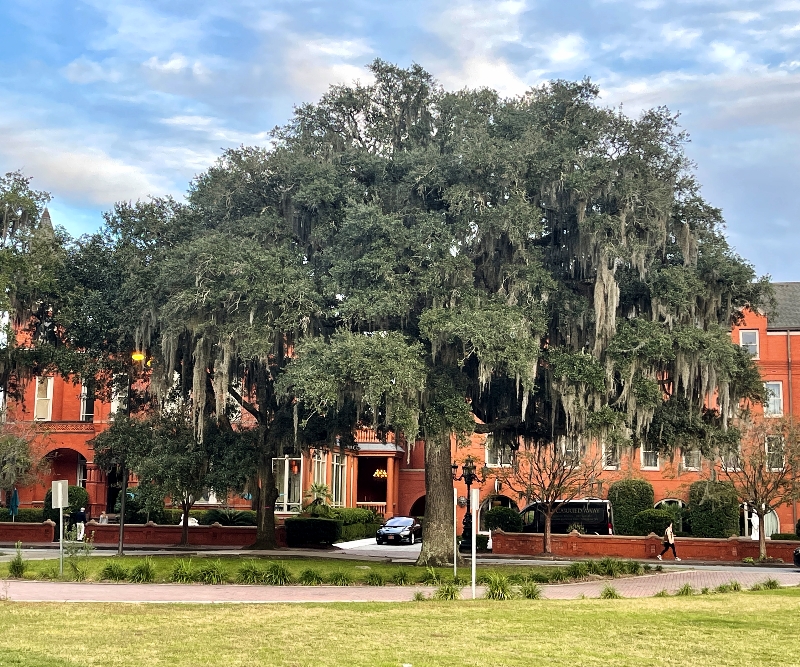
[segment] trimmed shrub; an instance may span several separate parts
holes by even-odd
[[[699,537],[726,538],[739,533],[739,502],[735,489],[731,483],[725,482],[697,481],[690,486],[689,497],[689,511],[693,535]]]
[[[795,532],[798,537],[800,537],[800,520],[798,520],[796,525],[795,528]]]
[[[773,540],[796,541],[800,539],[799,535],[792,533],[775,533],[771,535],[771,539]]]
[[[89,494],[83,487],[77,486],[68,486],[68,495],[69,507],[64,509],[64,513],[65,529],[71,513],[78,510],[82,507],[88,508],[89,504]],[[42,511],[42,521],[49,519],[53,521],[56,525],[56,540],[58,535],[59,515],[59,509],[52,508],[52,489],[48,489],[45,496],[44,503],[44,507]]]
[[[495,507],[485,512],[484,517],[485,525],[487,529],[492,530],[498,529],[507,532],[515,533],[523,531],[523,522],[519,512],[507,507]]]
[[[646,536],[652,532],[662,537],[668,525],[674,521],[674,517],[673,513],[666,510],[658,509],[648,509],[638,513],[635,517],[633,522],[635,535]]]
[[[341,536],[341,540],[346,541],[350,541],[375,537],[376,532],[381,525],[380,523],[354,523],[352,524],[346,524],[342,526]]]
[[[381,518],[371,510],[362,508],[335,508],[331,510],[331,517],[342,522],[344,526],[360,524],[381,524]]]
[[[18,523],[40,523],[44,521],[43,513],[41,509],[19,509],[14,521]],[[11,510],[7,508],[0,508],[0,522],[12,522]]]
[[[288,547],[312,547],[330,545],[341,539],[343,525],[341,521],[324,518],[290,518],[285,521],[287,543]]]
[[[608,497],[613,509],[614,527],[616,534],[625,535],[635,535],[634,518],[641,512],[653,508],[654,500],[654,490],[650,483],[641,479],[625,479],[616,482],[609,487]]]

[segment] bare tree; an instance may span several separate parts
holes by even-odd
[[[602,460],[597,452],[587,453],[586,448],[580,445],[577,440],[571,441],[561,438],[556,442],[544,444],[524,443],[515,454],[511,466],[491,470],[493,475],[528,503],[539,502],[545,518],[543,542],[543,551],[548,554],[552,552],[551,528],[553,515],[567,502],[585,494],[595,483],[602,469]]]
[[[781,419],[766,419],[756,423],[748,420],[741,423],[742,435],[738,451],[724,452],[719,459],[719,469],[721,477],[730,481],[735,488],[740,501],[746,504],[759,517],[759,554],[762,559],[766,557],[765,516],[784,503],[790,502],[798,497],[797,473],[800,468],[800,433],[792,421]]]

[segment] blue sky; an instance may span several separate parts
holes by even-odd
[[[800,280],[800,226],[796,222],[800,168],[800,0],[485,0],[472,2],[328,0],[1,0],[0,13],[0,170],[24,169],[38,188],[53,192],[52,218],[74,234],[95,230],[112,202],[169,193],[181,197],[192,177],[206,169],[226,146],[265,143],[269,129],[288,120],[294,104],[316,100],[329,84],[367,78],[363,66],[377,56],[402,65],[419,62],[449,88],[491,86],[510,96],[552,78],[591,78],[602,88],[602,101],[635,116],[643,109],[662,104],[682,113],[681,122],[693,138],[686,150],[695,162],[706,199],[724,210],[731,242],[759,271],[779,280]]]

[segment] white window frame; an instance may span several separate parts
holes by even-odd
[[[34,412],[34,421],[52,421],[53,388],[54,382],[52,376],[36,377],[35,391]],[[46,400],[46,417],[40,417],[40,403]],[[45,391],[46,396],[42,397],[39,396],[40,388],[43,383],[47,383]]]
[[[79,455],[77,462],[76,477],[76,481],[78,487],[86,488],[87,473],[87,460],[83,456]]]
[[[784,415],[783,402],[782,381],[768,381],[764,383],[765,390],[767,393],[767,399],[764,404],[764,416],[770,418],[780,418]],[[772,399],[769,394],[772,394],[779,405],[779,412],[772,412],[770,405]],[[778,387],[776,392],[770,386],[770,385]]]
[[[315,450],[312,456],[312,483],[316,484],[327,485],[327,454],[321,450]]]
[[[602,444],[602,452],[603,470],[620,470],[621,464],[620,447],[604,442]],[[615,462],[609,464],[609,453],[616,452]]]
[[[769,470],[773,472],[781,472],[786,464],[785,455],[785,441],[783,435],[767,435],[765,440],[766,463]],[[774,449],[770,447],[770,442],[774,442],[776,441],[780,443],[781,466],[773,466],[772,456],[775,456]]]
[[[346,456],[341,453],[335,453],[332,455],[331,468],[331,487],[332,505],[335,507],[343,507],[346,503]]]
[[[89,388],[87,384],[82,382],[81,384],[80,403],[80,415],[79,420],[82,422],[94,422],[94,411],[95,395],[92,391],[91,401],[91,405],[89,406],[87,402],[89,395],[88,390]],[[92,419],[87,419],[90,415]]]
[[[737,447],[737,451],[730,450],[720,455],[720,461],[723,468],[727,470],[735,471],[740,469],[740,452]],[[731,465],[733,456],[735,456],[735,463]]]
[[[684,470],[691,471],[699,471],[702,466],[702,454],[699,449],[692,448],[694,449],[682,449],[682,465]],[[694,460],[689,460],[688,455],[695,457],[696,455],[696,466]]]
[[[304,469],[302,457],[294,457],[290,458],[288,455],[283,457],[277,457],[273,458],[273,469],[277,488],[279,495],[275,505],[275,511],[284,514],[298,514],[302,509],[302,482]],[[299,468],[296,477],[296,500],[290,500],[289,495],[286,491],[289,490],[290,474],[291,463],[297,460]]]
[[[760,359],[760,340],[759,331],[756,329],[742,329],[739,331],[740,347],[744,348],[747,352],[751,354],[754,359]],[[755,343],[744,343],[744,334],[754,334],[755,338]],[[754,348],[754,353],[751,348]]]
[[[643,441],[640,450],[640,468],[643,470],[660,470],[660,456],[657,448],[650,450],[646,450],[645,447],[649,444]],[[646,465],[645,460],[645,454],[655,454],[656,458],[656,462],[655,465]]]
[[[505,447],[499,448],[493,444],[495,440],[490,433],[487,437],[484,443],[486,467],[491,468],[500,468],[511,467],[513,460],[513,453],[509,448]],[[503,460],[507,456],[507,461]]]

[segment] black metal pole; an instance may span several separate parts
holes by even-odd
[[[122,469],[122,484],[120,508],[119,531],[118,551],[117,556],[123,556],[124,536],[124,523],[126,500],[128,481],[128,470],[125,462],[123,460]]]

